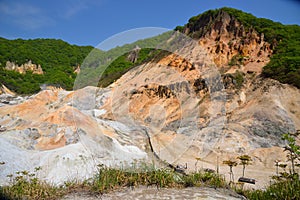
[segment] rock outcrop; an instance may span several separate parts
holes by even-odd
[[[16,96],[16,94],[7,88],[5,85],[1,84],[0,91],[0,95],[3,94],[11,95],[12,96]]]
[[[79,74],[80,72],[80,65],[76,65],[78,66],[74,68],[76,68],[74,71],[75,74]]]
[[[137,61],[139,53],[141,49],[140,47],[136,46],[129,54],[127,57],[127,58],[130,62],[135,63]]]
[[[14,63],[14,62],[7,61],[6,64],[5,68],[6,70],[15,71],[19,73],[24,74],[29,71],[30,71],[34,74],[43,74],[43,71],[41,65],[33,64],[31,60],[27,61],[29,62],[23,64],[19,66],[19,65]]]
[[[221,10],[214,18],[207,19],[199,18],[196,22],[188,24],[185,28],[184,32],[199,40],[199,44],[205,48],[218,67],[223,68],[232,72],[234,70],[240,70],[246,73],[251,72],[261,73],[263,67],[270,61],[270,57],[272,54],[272,46],[264,40],[264,34],[260,34],[252,28],[247,29],[235,18],[226,12]]]
[[[136,160],[147,160],[147,155],[145,152],[144,142],[141,142],[137,139],[127,139],[131,133],[137,132],[136,137],[144,131],[138,127],[128,127],[120,123],[101,120],[94,117],[96,110],[91,102],[89,97],[93,97],[95,93],[99,94],[104,93],[96,88],[89,87],[84,89],[73,92],[67,92],[59,89],[45,90],[37,94],[32,96],[26,101],[22,103],[0,107],[0,122],[1,126],[0,137],[0,160],[5,161],[5,165],[1,166],[0,181],[1,185],[7,183],[6,175],[15,173],[16,171],[25,170],[33,171],[34,167],[41,166],[43,167],[41,179],[49,180],[53,183],[62,183],[70,178],[83,179],[93,176],[97,169],[97,164],[104,164],[107,166],[128,166]]]

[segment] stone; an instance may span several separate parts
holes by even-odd
[[[128,54],[127,58],[130,62],[135,63],[137,61],[139,54],[139,53],[141,49],[140,47],[136,46],[131,52],[130,50],[129,56]]]
[[[33,64],[31,60],[27,61],[29,62],[20,65],[16,64],[13,62],[7,61],[6,64],[5,68],[6,70],[15,71],[21,74],[25,74],[28,71],[32,71],[33,74],[43,74],[43,71],[41,65],[37,64]]]

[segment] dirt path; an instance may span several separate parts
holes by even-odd
[[[218,189],[203,187],[199,188],[193,187],[181,189],[173,188],[169,188],[159,189],[152,187],[140,187],[133,189],[127,188],[122,190],[107,194],[97,196],[84,193],[76,193],[70,194],[63,198],[63,200],[94,200],[98,199],[107,200],[120,200],[124,199],[129,200],[144,200],[161,199],[184,200],[182,199],[191,200],[234,200],[245,199],[245,198],[229,190],[216,188]]]

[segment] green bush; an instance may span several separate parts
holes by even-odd
[[[295,200],[300,199],[300,189],[299,191],[300,186],[300,182],[299,178],[295,179],[282,181],[277,182],[271,185],[265,190],[248,190],[241,192],[239,193],[241,193],[249,199],[252,200],[271,200],[278,199],[291,200]]]

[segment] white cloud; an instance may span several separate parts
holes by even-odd
[[[93,6],[97,6],[101,4],[102,2],[103,1],[95,0],[70,0],[72,1],[67,1],[67,4],[66,4],[63,16],[64,18],[68,19],[76,15],[85,10],[87,10]]]
[[[87,2],[85,1],[75,1],[75,3],[72,3],[74,4],[68,6],[64,14],[64,17],[68,19],[82,11],[88,8]]]
[[[17,17],[18,16],[23,16],[34,15],[40,13],[40,9],[36,7],[29,5],[27,5],[19,3],[7,3],[1,2],[0,5],[0,11],[4,14]]]
[[[44,15],[41,9],[38,7],[18,2],[0,2],[0,15],[4,16],[2,18],[1,16],[1,21],[5,21],[7,23],[11,23],[23,29],[28,30],[35,30],[53,23],[54,21],[49,17]]]

